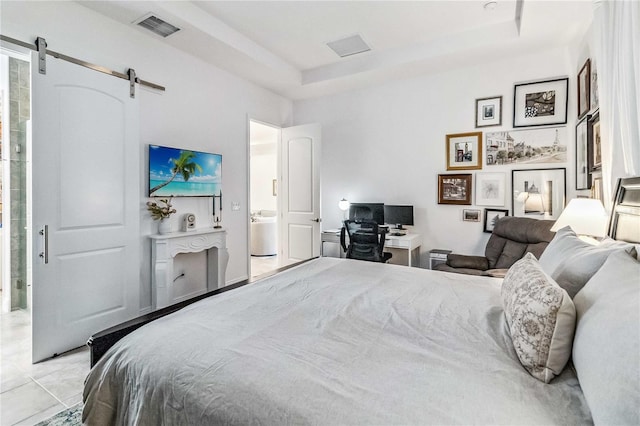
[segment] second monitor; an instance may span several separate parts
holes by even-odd
[[[404,229],[403,225],[414,226],[413,210],[413,206],[409,205],[384,205],[384,215],[385,223],[391,225],[395,225],[397,229]]]

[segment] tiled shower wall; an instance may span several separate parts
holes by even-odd
[[[27,253],[26,212],[26,178],[27,122],[30,118],[30,66],[29,62],[9,57],[10,143],[9,147],[10,163],[10,189],[11,241],[10,245],[11,265],[11,309],[19,308],[27,309],[27,266],[26,257]]]

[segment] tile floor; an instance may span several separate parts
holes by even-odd
[[[0,426],[17,425],[32,425],[82,401],[82,393],[84,380],[89,371],[89,352],[87,347],[80,348],[43,362],[31,365],[31,332],[30,315],[27,311],[19,310],[0,315]]]
[[[64,354],[56,358],[35,364],[31,364],[31,328],[30,315],[27,311],[19,310],[0,315],[0,426],[19,425],[32,425],[82,401],[82,393],[84,380],[89,371],[90,357],[87,346]],[[255,257],[251,256],[251,277],[267,273],[288,263],[279,261],[278,256]]]
[[[280,261],[279,256],[275,255],[276,256],[251,256],[251,278],[267,273],[271,271],[280,267],[295,263],[295,261],[284,262]]]

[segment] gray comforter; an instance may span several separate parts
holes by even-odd
[[[83,421],[89,424],[191,425],[246,424],[591,424],[591,417],[574,373],[568,368],[548,385],[531,377],[520,364],[511,343],[500,299],[500,279],[477,277],[350,260],[321,258],[267,279],[190,305],[185,309],[147,325],[121,340],[98,362],[85,381]]]

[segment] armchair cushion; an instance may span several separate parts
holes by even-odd
[[[479,269],[463,268],[455,268],[450,266],[445,263],[441,263],[434,266],[433,269],[434,270],[446,272],[450,272],[470,275],[485,276],[485,271]]]
[[[474,269],[482,271],[489,269],[489,263],[486,257],[477,256],[473,256],[454,254],[449,254],[447,257],[447,265],[454,268],[465,268]]]
[[[554,220],[538,220],[529,218],[513,217],[508,216],[500,219],[497,223],[487,244],[485,251],[485,255],[489,263],[488,269],[507,269],[520,259],[528,252],[539,258],[549,243],[556,234],[549,229],[554,225]]]

